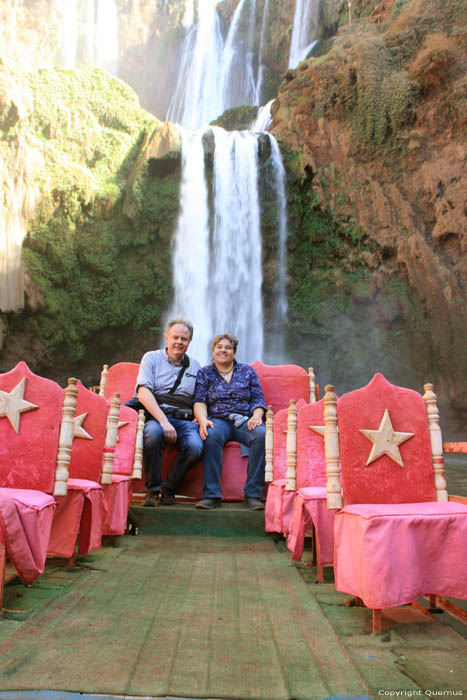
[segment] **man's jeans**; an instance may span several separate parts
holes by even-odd
[[[213,428],[208,428],[208,435],[204,443],[203,467],[204,481],[203,496],[207,498],[221,498],[222,449],[224,444],[229,441],[237,441],[249,447],[249,454],[247,478],[244,488],[245,497],[256,498],[261,498],[265,483],[265,426],[261,425],[252,430],[247,429],[248,420],[240,428],[236,428],[230,421],[217,418],[210,418],[214,424]]]
[[[168,492],[175,494],[177,489],[181,484],[188,471],[193,467],[200,458],[203,450],[203,442],[199,434],[199,425],[190,421],[177,419],[169,417],[170,422],[177,432],[177,439],[174,445],[179,452],[169,472],[162,483],[161,478],[161,469],[163,449],[165,445],[163,429],[155,419],[146,419],[144,429],[144,468],[147,490],[152,493],[160,491],[161,487]]]

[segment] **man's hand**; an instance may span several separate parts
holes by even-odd
[[[145,385],[138,388],[138,399],[143,404],[146,409],[159,423],[163,429],[165,442],[169,444],[173,444],[176,442],[177,436],[176,430],[158,404],[158,403],[151,391]]]
[[[206,418],[200,418],[202,419],[198,419],[199,425],[199,430],[200,436],[203,441],[207,438],[208,434],[208,432],[207,428],[209,427],[213,428],[214,426],[213,422],[210,420]]]
[[[169,422],[167,418],[164,420],[159,421],[164,433],[164,441],[170,444],[174,444],[177,438],[177,434],[175,429],[173,425]]]

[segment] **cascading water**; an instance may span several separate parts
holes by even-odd
[[[256,119],[251,126],[249,130],[256,132],[260,132],[267,131],[272,121],[271,108],[274,100],[270,100],[267,104],[259,108]]]
[[[223,56],[221,75],[223,110],[245,104],[256,104],[257,96],[253,65],[253,49],[256,8],[256,0],[240,0],[232,19],[225,45]],[[240,39],[241,29],[246,34],[246,41]],[[242,24],[245,20],[246,14],[246,31],[244,31]]]
[[[215,333],[228,330],[240,338],[239,357],[248,363],[263,355],[263,319],[261,295],[262,278],[260,216],[257,176],[257,162],[258,140],[251,132],[229,132],[214,127],[194,132],[184,132],[182,142],[183,175],[181,189],[181,205],[174,246],[173,265],[174,290],[175,295],[172,313],[186,315],[194,322],[195,332],[191,347],[192,355],[205,364],[209,358],[209,341]],[[210,216],[208,207],[210,183],[205,173],[203,140],[213,140],[214,156],[212,182],[212,211]]]
[[[61,31],[60,42],[61,51],[60,52],[60,61],[66,68],[71,69],[75,67],[76,63],[76,59],[78,38],[78,24],[77,20],[78,12],[77,0],[56,0],[56,9],[60,18],[60,27]]]
[[[186,128],[197,129],[217,118],[227,109],[245,104],[259,104],[257,85],[259,77],[254,74],[254,38],[256,7],[256,0],[240,0],[233,17],[225,42],[222,37],[219,18],[216,7],[219,0],[198,0],[198,21],[192,28],[184,41],[177,85],[166,116],[167,121],[175,122]]]
[[[33,179],[34,170],[43,167],[43,163],[36,151],[31,151],[24,140],[19,138],[14,163],[9,165],[0,158],[0,211],[0,311],[18,311],[24,307],[24,282],[22,266],[22,244],[27,231],[28,220],[33,215],[37,191]]]
[[[113,75],[117,74],[119,56],[118,41],[118,19],[117,8],[115,0],[55,0],[55,8],[58,14],[61,32],[59,54],[59,62],[67,68],[76,68],[80,62],[105,69]]]
[[[269,0],[266,0],[264,5],[260,39],[260,45],[258,59],[258,68],[255,92],[256,96],[255,105],[261,105],[262,90],[265,68],[263,64],[263,56],[266,33],[267,22],[269,9]]]
[[[284,357],[283,330],[287,317],[286,270],[287,212],[287,205],[285,185],[285,172],[278,144],[273,136],[269,135],[271,150],[271,161],[277,205],[277,222],[278,270],[275,293],[276,302],[275,307],[275,315],[273,325],[272,339],[268,351],[272,362],[280,361]]]
[[[220,30],[219,18],[214,4],[209,0],[199,0],[198,9],[198,21],[187,36],[184,43],[178,81],[174,95],[171,101],[167,115],[167,121],[175,122],[187,128],[196,129],[210,122],[223,112],[222,95],[218,71],[222,60],[223,42]]]
[[[194,131],[184,131],[182,141],[182,177],[179,218],[174,241],[173,264],[174,298],[171,315],[184,315],[191,319],[196,329],[190,351],[203,364],[210,358],[209,342],[215,333],[229,331],[239,337],[239,360],[250,362],[264,357],[262,287],[261,207],[258,189],[258,146],[261,135],[254,132],[266,129],[270,121],[270,103],[260,111],[262,119],[246,132],[227,132],[217,127],[203,127],[230,107],[245,104],[259,104],[262,75],[260,68],[255,74],[253,59],[256,0],[239,0],[224,44],[222,39],[215,0],[199,0],[197,21],[185,39],[178,83],[166,118]],[[275,342],[267,353],[277,361],[283,359],[281,337],[287,309],[286,296],[286,238],[287,228],[284,172],[277,143],[269,134],[271,145],[270,165],[266,169],[270,174],[270,186],[276,193],[278,241],[278,271],[275,292],[276,306],[272,323]],[[212,178],[205,166],[204,144],[210,143],[214,154]],[[265,2],[262,21],[261,46],[264,47],[269,0]]]
[[[118,36],[118,27],[117,8],[114,0],[97,0],[96,14],[95,19],[95,44],[96,66],[106,70],[113,75],[117,75],[119,57]]]
[[[207,346],[213,332],[211,317],[206,308],[209,293],[210,245],[208,194],[205,173],[205,162],[203,142],[204,130],[192,131],[182,130],[182,178],[180,194],[180,212],[175,236],[172,263],[173,269],[174,307],[170,315],[175,316],[182,314],[193,321],[195,330],[191,351],[196,358],[204,363],[207,357]]]
[[[288,67],[293,69],[305,58],[316,42],[316,34],[318,27],[320,7],[320,0],[296,0],[296,5],[292,33]]]
[[[254,134],[247,132],[227,132],[221,129],[213,128],[215,140],[214,171],[214,207],[215,213],[209,291],[209,303],[215,330],[229,328],[240,339],[239,356],[244,362],[251,362],[263,356],[263,317],[261,293],[262,287],[262,251],[257,161],[258,151],[258,139]]]

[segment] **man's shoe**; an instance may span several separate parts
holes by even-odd
[[[222,505],[222,498],[204,498],[196,503],[196,508],[203,509],[211,509],[219,507]]]
[[[160,499],[160,505],[164,506],[168,506],[175,505],[176,501],[175,497],[172,493],[166,492],[162,492]]]
[[[143,504],[144,507],[155,507],[159,505],[159,496],[158,492],[153,492],[155,493],[150,493],[147,495]]]
[[[249,497],[245,497],[244,501],[244,505],[253,510],[264,510],[264,504],[260,499]]]

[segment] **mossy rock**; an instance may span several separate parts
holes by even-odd
[[[254,121],[257,115],[258,109],[257,107],[250,105],[242,105],[242,106],[226,110],[223,114],[214,121],[211,122],[211,125],[221,127],[228,131],[247,130]]]

